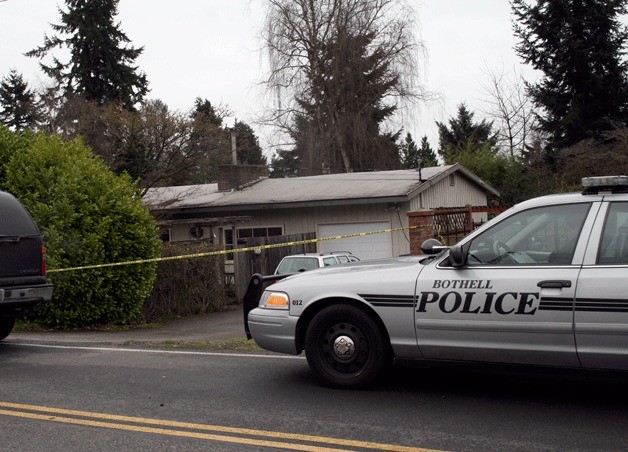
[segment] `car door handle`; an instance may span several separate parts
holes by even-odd
[[[547,280],[545,281],[540,281],[537,285],[538,287],[543,288],[566,288],[571,287],[571,281],[567,280]]]

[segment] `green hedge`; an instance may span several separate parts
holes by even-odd
[[[42,133],[19,136],[0,128],[0,187],[13,194],[27,207],[41,230],[48,250],[47,261],[49,270],[95,264],[127,261],[158,257],[160,245],[153,219],[141,201],[137,188],[126,175],[116,176],[78,140],[69,142]],[[156,264],[152,263],[102,269],[76,271],[48,274],[54,285],[53,302],[38,306],[33,312],[36,322],[59,328],[79,327],[97,323],[126,323],[137,317],[154,284]]]

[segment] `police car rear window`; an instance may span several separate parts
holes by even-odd
[[[598,264],[628,264],[628,202],[613,202],[610,207],[606,219],[598,256]]]

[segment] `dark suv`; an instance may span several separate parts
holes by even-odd
[[[12,330],[17,317],[24,316],[29,308],[52,298],[52,285],[46,280],[45,249],[40,232],[28,212],[15,197],[8,193],[0,191],[0,340],[6,338]]]

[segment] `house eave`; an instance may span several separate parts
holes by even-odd
[[[207,217],[199,216],[201,217],[179,218],[165,218],[156,220],[155,223],[158,227],[171,227],[179,225],[185,225],[192,224],[203,227],[218,227],[226,225],[241,224],[249,223],[251,220],[251,216],[237,216],[215,217]],[[189,211],[184,212],[189,214]]]
[[[339,206],[373,204],[403,203],[410,199],[405,195],[399,195],[397,196],[376,197],[344,199],[314,200],[310,201],[268,203],[257,203],[234,205],[213,205],[167,208],[163,210],[157,208],[152,212],[162,212],[174,215],[181,213],[193,214],[200,213],[224,212],[225,211],[234,212],[255,211],[264,210],[287,209]]]
[[[414,197],[434,186],[438,183],[452,174],[456,172],[460,172],[479,186],[483,188],[487,192],[497,197],[501,196],[499,192],[480,178],[467,169],[459,163],[454,163],[451,167],[444,171],[427,180],[425,180],[406,195],[409,199]]]

